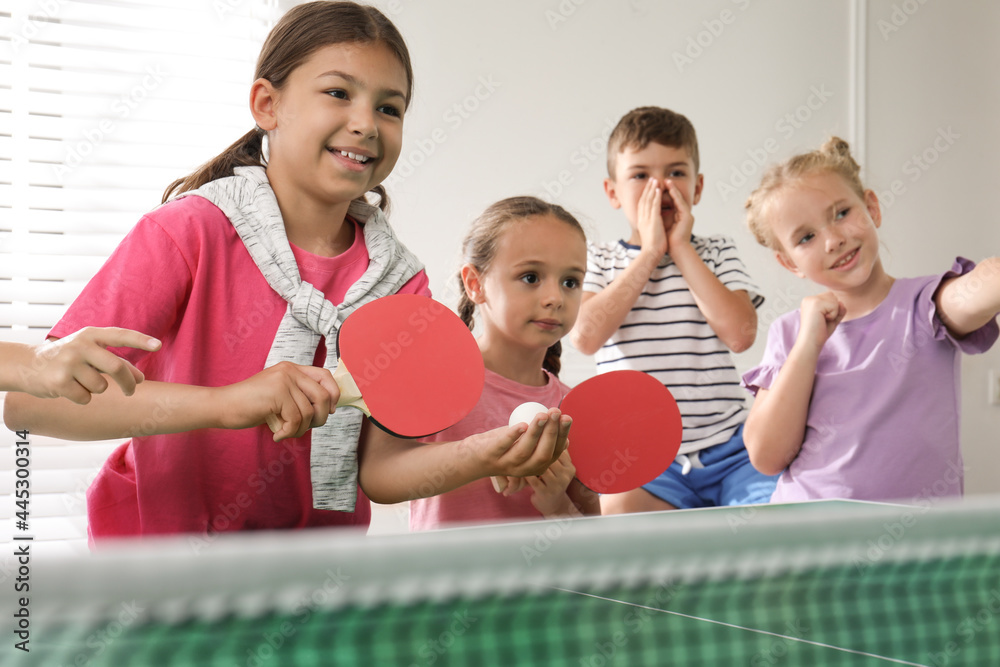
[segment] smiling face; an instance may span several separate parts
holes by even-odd
[[[615,166],[615,179],[605,179],[605,191],[613,207],[623,209],[632,229],[632,237],[629,242],[635,245],[640,244],[637,229],[639,200],[649,178],[654,178],[661,182],[669,179],[673,181],[691,207],[699,202],[703,186],[703,176],[697,174],[693,160],[687,149],[651,142],[643,148],[626,147],[618,154]],[[673,224],[675,209],[668,191],[663,188],[661,215],[668,228]]]
[[[463,279],[472,299],[479,307],[483,317],[485,344],[496,349],[502,347],[511,353],[524,352],[542,353],[568,333],[576,320],[582,296],[582,284],[586,268],[586,241],[581,231],[550,213],[511,222],[498,240],[496,252],[487,270],[481,275],[468,264],[463,270]]]
[[[256,81],[252,91],[251,104],[257,124],[268,133],[269,153],[267,173],[283,207],[293,204],[280,198],[295,199],[295,206],[310,205],[321,208],[346,204],[372,189],[389,175],[400,153],[408,82],[404,67],[393,52],[382,43],[341,43],[321,47],[292,72],[281,89],[275,89],[265,80]]]
[[[847,293],[863,290],[884,276],[880,262],[877,229],[882,222],[877,198],[873,192],[867,190],[863,199],[841,176],[828,171],[818,171],[803,176],[775,191],[766,205],[765,215],[777,244],[776,257],[782,265],[800,277],[807,278],[834,291]]]

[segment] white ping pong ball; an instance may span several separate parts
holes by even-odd
[[[513,410],[510,416],[509,423],[510,426],[523,422],[529,424],[538,413],[547,413],[549,408],[537,402],[527,402],[520,405]]]

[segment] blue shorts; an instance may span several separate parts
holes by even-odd
[[[766,476],[756,470],[751,464],[742,437],[742,424],[728,442],[697,451],[697,459],[703,467],[692,466],[687,475],[682,474],[682,465],[676,461],[660,476],[642,488],[659,498],[680,509],[767,503],[770,499],[780,475]]]

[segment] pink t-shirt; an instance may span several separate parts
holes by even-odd
[[[204,386],[223,386],[242,381],[261,371],[287,303],[271,289],[227,218],[217,207],[199,196],[188,196],[159,207],[141,219],[49,334],[61,338],[85,326],[118,326],[137,330],[161,339],[164,347],[154,354],[131,349],[113,350],[136,364],[149,380]],[[355,513],[316,510],[312,506],[309,464],[311,434],[275,443],[267,425],[241,430],[205,429],[177,434],[136,437],[115,449],[86,494],[91,539],[123,535],[192,533],[346,525],[368,526],[371,506],[360,490]],[[355,241],[347,251],[330,259],[292,247],[302,278],[324,293],[332,303],[341,303],[347,290],[366,270],[369,260],[362,230],[355,222]],[[175,407],[166,404],[151,414],[136,415],[136,429],[151,429]],[[427,276],[422,270],[398,292],[429,295]],[[314,363],[321,367],[327,354],[321,340]]]
[[[527,486],[508,498],[496,492],[489,477],[440,495],[410,501],[410,531],[434,529],[446,524],[469,522],[484,523],[506,521],[517,519],[537,519],[543,517],[531,502],[532,489]],[[424,440],[428,442],[444,442],[461,440],[469,436],[507,425],[512,410],[524,402],[537,402],[548,407],[558,407],[570,388],[546,371],[548,382],[542,386],[527,386],[506,378],[487,369],[483,393],[475,408],[458,424]]]

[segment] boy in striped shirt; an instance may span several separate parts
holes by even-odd
[[[630,368],[652,374],[672,391],[683,416],[683,440],[677,460],[652,483],[625,493],[602,495],[602,514],[768,502],[777,480],[753,469],[741,438],[746,412],[743,390],[730,353],[746,351],[754,342],[757,325],[756,309],[764,302],[738,256],[732,239],[721,235],[702,237],[691,234],[694,221],[691,208],[699,202],[703,188],[695,129],[686,117],[663,108],[642,107],[625,114],[608,139],[608,177],[603,184],[612,207],[623,210],[631,228],[628,241],[588,244],[588,264],[581,310],[570,340],[582,353],[596,355],[598,373]]]

